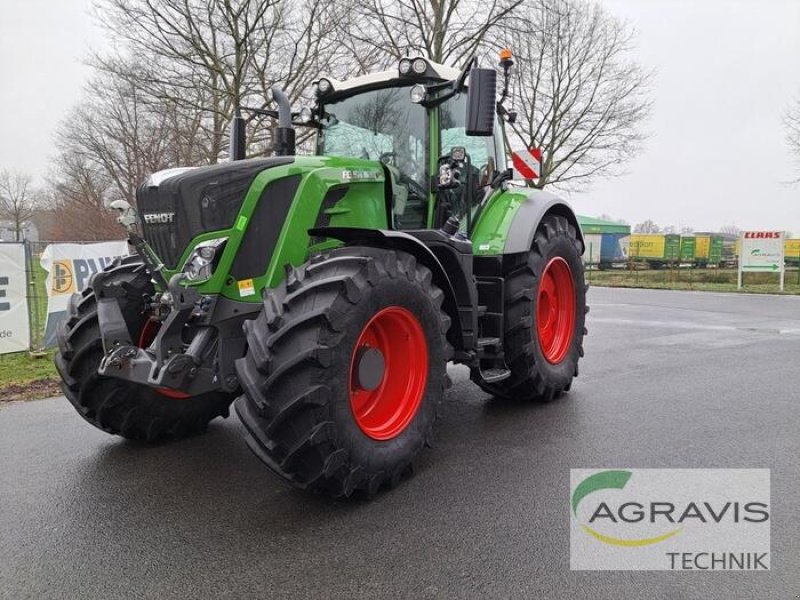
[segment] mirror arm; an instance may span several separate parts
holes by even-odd
[[[419,104],[427,108],[432,108],[450,99],[462,91],[465,82],[473,65],[477,66],[477,58],[473,55],[465,64],[456,80],[442,83],[425,86],[428,93],[434,93],[440,90],[449,90],[443,94],[432,99],[423,101]]]
[[[266,116],[274,119],[278,119],[278,111],[261,108],[249,107],[245,106],[241,106],[240,110],[244,111],[253,115]],[[252,119],[252,117],[249,118]]]

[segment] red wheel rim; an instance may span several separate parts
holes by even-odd
[[[536,327],[540,348],[546,360],[552,364],[560,363],[565,357],[570,349],[574,333],[576,300],[574,283],[570,267],[562,257],[554,257],[547,264],[541,277],[536,302]]]
[[[138,347],[145,349],[151,345],[159,331],[161,323],[148,317],[141,330],[137,343]],[[159,394],[168,398],[180,400],[190,398],[190,395],[179,391],[166,388],[153,388]]]
[[[377,312],[364,327],[355,345],[351,359],[349,376],[350,384],[350,405],[357,424],[366,435],[377,440],[388,440],[396,437],[410,424],[419,409],[426,387],[428,368],[428,347],[423,329],[416,317],[407,309],[395,305]],[[374,389],[364,389],[359,381],[358,368],[359,357],[369,348],[379,351],[383,359],[382,376]]]

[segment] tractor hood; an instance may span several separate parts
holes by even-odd
[[[237,161],[201,168],[171,169],[153,174],[137,191],[137,203],[144,237],[169,269],[177,268],[177,262],[190,241],[200,233],[225,229],[232,227],[247,192],[256,176],[266,169],[291,163],[294,159],[290,156]]]

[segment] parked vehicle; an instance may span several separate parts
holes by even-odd
[[[650,268],[658,269],[668,265],[676,264],[680,259],[680,236],[676,234],[651,234],[636,233],[631,234],[629,256],[632,262],[645,262]]]
[[[723,248],[724,242],[722,237],[708,234],[695,235],[695,266],[704,268],[710,265],[719,267],[722,262],[723,258]]]
[[[283,90],[272,88],[277,104],[276,157],[245,159],[244,120],[237,114],[231,132],[232,163],[153,174],[137,191],[138,212],[120,200],[114,205],[137,253],[95,276],[89,288],[71,299],[55,359],[67,397],[85,420],[108,433],[149,441],[199,434],[234,401],[251,449],[273,472],[296,486],[331,495],[371,494],[402,479],[423,448],[431,443],[438,406],[449,383],[447,361],[468,365],[472,381],[492,395],[549,402],[570,389],[583,353],[586,295],[582,260],[584,240],[575,214],[564,201],[545,191],[507,185],[514,173],[506,168],[501,121],[510,115],[496,97],[496,71],[467,64],[461,71],[417,57],[405,57],[394,69],[345,81],[319,79],[315,106],[293,113]],[[317,134],[317,156],[295,156],[295,122],[314,128]],[[512,56],[502,55],[505,99]]]
[[[621,233],[603,233],[601,237],[600,268],[611,268],[615,265],[623,265],[627,263],[630,244],[630,235]]]
[[[785,239],[784,244],[784,254],[785,264],[800,267],[800,239]]]
[[[688,264],[693,266],[695,262],[696,246],[696,240],[695,236],[686,235],[680,237],[680,263],[683,265]]]

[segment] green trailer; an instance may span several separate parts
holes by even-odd
[[[680,239],[680,263],[683,264],[689,263],[694,265],[695,257],[696,240],[694,236],[682,236]]]
[[[709,265],[719,266],[722,262],[724,241],[722,237],[708,234],[695,236],[695,266],[703,268]]]
[[[681,254],[680,241],[680,236],[676,234],[648,234],[636,233],[631,235],[630,248],[630,259],[635,262],[646,262],[650,268],[657,269],[677,263],[680,259]]]

